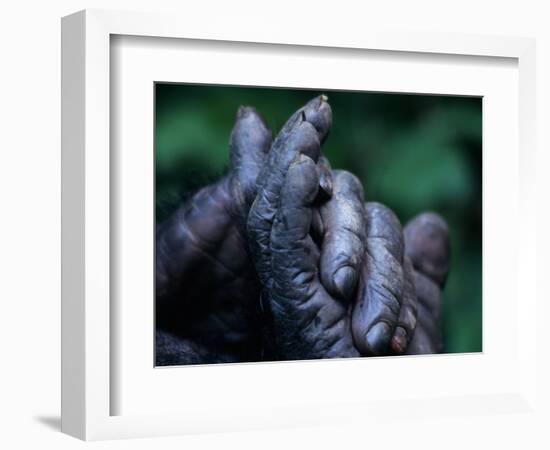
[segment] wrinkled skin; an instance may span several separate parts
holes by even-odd
[[[169,344],[157,346],[157,365],[176,364],[256,360],[261,353],[261,332],[259,309],[253,299],[259,288],[247,255],[246,243],[241,231],[241,216],[246,214],[246,200],[253,188],[258,171],[271,143],[271,133],[257,113],[252,108],[240,108],[230,142],[231,172],[215,184],[203,188],[176,210],[169,219],[158,227],[156,235],[156,311],[157,331],[157,342]]]
[[[300,153],[293,158],[284,177],[279,180],[275,172],[262,189],[274,195],[269,196],[260,192],[251,209],[248,224],[255,262],[262,282],[262,297],[271,314],[276,348],[280,359],[298,359],[358,356],[350,332],[350,319],[347,305],[328,294],[321,283],[317,268],[320,256],[320,252],[309,232],[312,224],[313,206],[318,190],[318,177],[314,161],[304,154]],[[268,242],[263,242],[262,236],[267,229]]]
[[[205,362],[256,361],[264,358],[265,349],[269,345],[262,319],[263,313],[259,300],[260,287],[253,264],[249,257],[245,226],[250,205],[256,194],[256,180],[270,154],[278,154],[287,144],[289,132],[297,121],[307,121],[314,130],[319,143],[327,137],[332,121],[332,113],[325,97],[317,97],[293,114],[273,142],[264,121],[253,108],[240,107],[230,141],[230,169],[228,174],[218,182],[202,189],[181,205],[168,220],[158,227],[156,235],[156,301],[157,343],[157,365],[196,363],[197,359]],[[327,159],[321,156],[316,160],[319,174],[319,199],[331,198],[332,192],[332,174]],[[342,290],[341,283],[347,283],[346,278],[330,281],[329,290],[338,294]],[[320,239],[331,230],[330,226],[322,228],[319,220],[312,231]],[[336,272],[330,268],[336,263],[327,258],[326,263],[327,274]],[[346,230],[332,230],[338,234],[346,235]]]
[[[330,255],[334,260],[343,257],[343,265],[337,270],[349,274],[350,293],[359,272],[359,287],[351,302],[329,293],[321,281],[323,276],[322,259],[326,256],[311,235],[318,187],[318,173],[313,159],[298,152],[291,161],[289,156],[281,156],[278,161],[279,167],[271,167],[271,174],[262,185],[249,214],[248,229],[252,252],[263,287],[262,297],[270,314],[277,359],[310,359],[391,354],[401,354],[408,350],[409,342],[421,343],[424,338],[440,341],[440,335],[416,332],[417,314],[417,301],[414,279],[423,275],[414,271],[411,261],[404,254],[404,242],[400,224],[391,211],[382,205],[374,203],[363,204],[361,187],[354,176],[346,172],[335,172],[333,198],[320,209],[324,224],[334,220],[341,221],[349,232],[344,239],[330,234],[325,235],[325,240],[339,240],[338,255]],[[365,260],[354,259],[349,252],[359,249],[365,253]],[[429,349],[419,346],[413,353],[422,353]],[[439,301],[432,292],[427,294],[429,299]],[[431,325],[431,317],[421,323]],[[431,326],[430,333],[438,327]],[[270,195],[262,194],[265,189]]]
[[[364,203],[362,188],[357,179],[347,172],[333,171],[319,149],[328,132],[332,119],[330,108],[323,97],[318,97],[292,115],[273,143],[269,130],[253,108],[240,108],[231,138],[229,174],[219,182],[203,189],[181,206],[157,232],[157,365],[267,360],[272,359],[296,359],[432,352],[441,347],[441,336],[437,333],[442,283],[431,286],[423,281],[430,266],[448,271],[448,253],[445,267],[444,256],[430,263],[430,257],[437,254],[435,243],[431,254],[417,257],[423,242],[405,253],[400,223],[391,211],[379,204]],[[419,222],[408,235],[414,237],[423,236],[426,225]],[[421,283],[419,310],[422,314],[416,327],[417,297],[415,283]],[[408,257],[415,262],[415,271]]]
[[[382,355],[390,352],[399,354],[404,352],[416,326],[416,295],[413,281],[412,266],[404,254],[404,244],[400,222],[392,211],[378,203],[367,203],[366,208],[367,235],[366,240],[366,258],[361,278],[358,303],[352,314],[353,332],[355,342],[363,355]]]

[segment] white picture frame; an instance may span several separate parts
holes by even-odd
[[[520,412],[533,410],[536,397],[536,346],[524,344],[535,341],[534,315],[536,310],[535,284],[527,263],[535,253],[534,216],[527,193],[531,191],[534,150],[535,48],[533,39],[430,33],[425,34],[378,30],[350,30],[346,33],[328,33],[311,27],[300,31],[282,29],[275,24],[255,22],[239,28],[219,20],[209,28],[191,17],[167,15],[88,10],[65,17],[62,22],[62,227],[62,431],[85,440],[169,435],[185,433],[330,423],[385,416],[389,421],[434,406],[440,415],[492,413],[505,409]],[[279,54],[299,47],[303,53],[310,49],[323,59],[323,52],[338,56],[350,51],[375,51],[385,55],[406,56],[405,65],[420,59],[425,65],[439,55],[447,55],[449,64],[454,64],[455,58],[497,58],[514,62],[514,71],[510,83],[517,79],[517,101],[506,105],[513,107],[512,142],[500,142],[514,151],[500,169],[505,173],[513,173],[514,156],[518,156],[519,172],[507,186],[512,199],[512,211],[522,216],[522,221],[514,220],[501,233],[516,236],[510,245],[514,263],[507,269],[515,281],[512,286],[523,286],[522,301],[517,301],[518,292],[513,289],[507,294],[519,313],[506,316],[515,331],[506,343],[515,350],[508,355],[484,338],[484,355],[456,355],[445,358],[409,359],[410,370],[430,369],[448,371],[472,368],[472,377],[488,360],[486,370],[497,370],[513,364],[515,368],[489,391],[480,383],[476,390],[475,381],[462,391],[433,386],[412,396],[346,398],[317,403],[306,395],[297,403],[277,403],[254,394],[237,406],[229,396],[225,401],[205,401],[210,408],[201,407],[201,395],[194,397],[182,412],[143,401],[143,407],[125,408],[114,414],[113,397],[127,386],[123,378],[113,378],[113,368],[121,354],[112,347],[118,333],[110,300],[114,289],[111,277],[112,235],[112,187],[116,185],[117,174],[111,171],[111,148],[114,144],[111,111],[114,99],[112,71],[113,40],[131,36],[195,42],[229,43],[245,48],[253,44],[257,54],[276,44]],[[228,369],[233,377],[270,377],[284,380],[290,376],[311,377],[322,372],[334,377],[347,373],[359,374],[369,362],[363,359],[341,362],[240,365]],[[169,373],[165,369],[162,383],[173,383],[175,378],[201,380],[205,384],[217,374],[205,367]],[[420,84],[416,84],[411,91],[451,93],[448,88]],[[305,80],[284,79],[284,73],[279,73],[279,82],[286,86],[302,86]],[[384,367],[400,368],[406,360],[384,359]],[[216,74],[228,83],[238,83],[240,75]],[[492,207],[495,223],[503,202],[498,202]],[[492,330],[492,315],[484,318],[484,329]],[[373,90],[393,90],[391,84],[374,86]],[[491,283],[490,274],[484,272],[484,283]],[[218,50],[221,58],[226,50],[223,44]],[[503,330],[495,326],[495,340]],[[484,306],[484,316],[491,312]]]

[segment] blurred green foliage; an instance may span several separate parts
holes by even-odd
[[[446,352],[476,352],[482,350],[482,104],[481,98],[425,95],[325,91],[333,111],[333,129],[323,148],[333,167],[351,171],[360,178],[364,186],[366,200],[383,202],[394,210],[404,224],[420,211],[431,210],[439,213],[450,223],[452,258],[450,275],[444,294],[444,331]],[[252,105],[260,112],[274,131],[279,130],[290,115],[320,91],[170,84],[156,84],[156,208],[157,222],[166,217],[186,195],[222,175],[228,164],[228,142],[238,105]]]

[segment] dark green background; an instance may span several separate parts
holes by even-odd
[[[162,220],[187,194],[221,176],[228,165],[228,141],[238,105],[252,105],[261,113],[274,131],[279,130],[290,115],[311,98],[322,93],[327,94],[333,111],[333,129],[323,148],[333,167],[351,171],[360,178],[364,186],[366,199],[382,202],[394,210],[403,224],[420,211],[431,210],[440,213],[450,225],[452,256],[450,275],[444,294],[444,332],[446,352],[474,352],[482,350],[482,104],[481,98],[352,92],[320,91],[169,84],[156,84],[156,213],[158,221]]]

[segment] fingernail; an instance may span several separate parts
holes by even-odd
[[[318,133],[321,144],[327,138],[332,122],[332,114],[330,106],[326,101],[326,97],[318,96],[310,101],[304,108],[306,119],[314,126]]]
[[[400,327],[397,327],[391,342],[392,351],[397,354],[402,354],[406,350],[407,340],[407,334],[404,328]]]
[[[343,299],[349,300],[352,295],[354,291],[357,280],[357,275],[356,270],[349,266],[344,266],[336,271],[333,276],[334,285],[336,289]]]
[[[385,352],[388,347],[391,336],[391,332],[390,328],[388,324],[384,322],[378,322],[370,329],[366,336],[366,342],[367,346],[374,355],[379,355]]]
[[[328,97],[326,95],[322,94],[310,100],[306,105],[306,109],[309,108],[315,110],[319,110],[323,105],[325,103],[328,101]]]
[[[325,98],[322,94],[314,99],[314,105],[311,105],[317,110],[319,110],[322,106],[325,101]]]

